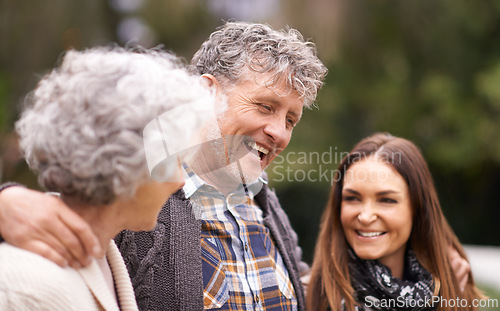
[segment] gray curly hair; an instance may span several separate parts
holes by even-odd
[[[212,74],[225,88],[238,82],[246,68],[258,73],[272,73],[272,77],[264,83],[268,86],[274,86],[285,79],[287,88],[298,92],[306,107],[313,105],[328,70],[318,58],[314,43],[305,40],[299,31],[289,28],[285,30],[274,30],[268,25],[252,23],[230,21],[211,34],[209,38],[194,55],[191,62],[191,69],[198,74]]]
[[[108,204],[121,196],[133,196],[137,187],[149,179],[143,140],[143,130],[147,124],[161,114],[180,105],[205,98],[207,102],[214,100],[208,89],[202,86],[198,78],[188,73],[183,63],[176,56],[158,49],[144,50],[116,48],[95,48],[80,52],[67,51],[60,66],[44,77],[26,99],[27,106],[15,126],[20,138],[20,146],[30,167],[38,172],[39,184],[50,191],[56,191],[88,204]],[[196,128],[187,128],[180,117],[177,121],[179,130],[171,139],[177,141],[188,140]],[[196,110],[188,118],[199,118]]]

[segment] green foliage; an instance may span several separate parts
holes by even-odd
[[[4,132],[8,129],[7,128],[10,123],[9,121],[10,117],[8,101],[9,95],[8,88],[9,90],[9,82],[7,77],[1,72],[0,73],[0,133]]]
[[[217,19],[206,12],[206,8],[203,1],[183,0],[185,1],[171,0],[147,0],[141,10],[139,15],[153,28],[158,38],[158,42],[164,45],[167,49],[171,49],[177,54],[183,56],[189,61],[194,53],[208,36],[220,23]]]
[[[482,302],[487,306],[484,308],[480,310],[482,311],[493,311],[498,310],[498,306],[500,305],[500,292],[496,289],[492,287],[486,285],[478,284],[478,288],[483,291],[484,291],[484,295],[491,301],[486,302]]]
[[[334,55],[324,56],[330,71],[318,101],[319,111],[306,111],[286,152],[323,152],[333,145],[339,151],[349,151],[357,141],[377,131],[389,132],[412,140],[420,146],[432,170],[444,210],[452,226],[463,242],[470,243],[499,245],[496,221],[500,215],[495,193],[500,185],[500,57],[500,6],[498,1],[456,1],[450,0],[370,1],[352,0],[339,2],[341,6],[338,41],[329,43],[336,46]],[[299,29],[308,29],[313,37],[317,37],[319,47],[328,45],[320,35],[310,30],[306,23],[293,25]],[[289,164],[292,169],[305,171],[317,169],[317,163],[301,164]],[[306,183],[293,180],[276,184],[279,189],[295,188]],[[328,183],[313,182],[311,186],[322,190]],[[293,202],[282,196],[281,200],[293,206]],[[314,208],[322,209],[322,205]]]

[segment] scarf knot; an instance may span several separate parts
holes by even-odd
[[[349,253],[349,270],[351,278],[351,282],[355,291],[357,300],[360,304],[358,310],[410,311],[424,311],[437,310],[434,306],[433,299],[434,284],[432,274],[421,266],[412,250],[406,251],[405,274],[405,279],[403,280],[397,278],[392,275],[390,269],[376,260],[363,260],[356,256],[350,248]]]

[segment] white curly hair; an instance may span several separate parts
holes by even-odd
[[[270,78],[264,83],[271,88],[284,80],[289,91],[297,91],[306,107],[310,107],[315,101],[328,70],[317,56],[317,52],[314,43],[305,40],[300,32],[291,28],[276,30],[265,24],[229,21],[210,35],[209,39],[205,41],[193,57],[191,63],[191,70],[199,74],[211,74],[226,88],[230,87],[242,79],[246,69],[259,73],[271,73]]]
[[[35,90],[26,97],[26,106],[15,126],[20,140],[20,146],[30,167],[38,173],[39,183],[48,190],[71,196],[83,203],[99,205],[110,203],[120,196],[132,196],[138,186],[150,179],[144,148],[143,131],[148,123],[171,109],[203,99],[209,106],[215,99],[207,88],[202,86],[198,77],[188,73],[183,62],[175,56],[160,49],[145,50],[140,48],[130,49],[115,47],[101,47],[80,51],[67,51],[58,67],[41,79]],[[170,121],[177,123],[171,127],[178,130],[170,134],[169,140],[179,142],[188,140],[202,121],[201,104]],[[197,121],[185,123],[186,119]],[[177,165],[177,161],[172,161],[171,165]]]

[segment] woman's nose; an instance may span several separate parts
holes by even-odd
[[[370,204],[366,204],[361,211],[358,216],[358,219],[362,224],[367,225],[373,222],[377,219],[377,216],[373,208]]]

